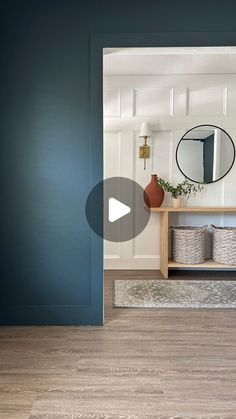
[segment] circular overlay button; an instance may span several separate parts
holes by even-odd
[[[123,242],[134,238],[143,231],[149,220],[150,212],[146,208],[143,196],[144,192],[143,188],[138,184],[130,179],[122,177],[111,177],[99,183],[93,188],[88,197],[86,203],[86,215],[89,225],[96,234],[105,239],[114,242]]]

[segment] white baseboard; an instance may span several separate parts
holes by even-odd
[[[160,256],[156,256],[152,257],[141,256],[133,257],[132,259],[128,260],[121,259],[108,257],[107,259],[105,255],[104,262],[104,269],[114,270],[117,269],[125,270],[126,269],[140,270],[144,269],[149,270],[159,270],[160,268]]]

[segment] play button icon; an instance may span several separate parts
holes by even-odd
[[[134,238],[143,230],[148,222],[151,212],[146,210],[146,205],[143,198],[143,188],[138,184],[130,179],[122,177],[113,177],[105,180],[99,183],[93,188],[88,197],[86,203],[86,215],[88,223],[94,232],[101,237],[114,242],[123,242]]]
[[[108,216],[109,222],[114,222],[123,217],[131,212],[131,208],[118,200],[114,198],[109,198],[109,207]]]

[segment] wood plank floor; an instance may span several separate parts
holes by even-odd
[[[221,419],[236,419],[236,310],[197,310],[113,309],[111,304],[112,292],[112,278],[157,278],[159,273],[152,271],[144,272],[140,271],[111,271],[105,273],[105,308],[106,322],[104,327],[0,327],[0,419],[7,419],[102,419]],[[195,274],[184,273],[184,278],[201,277],[204,274]],[[218,278],[225,278],[224,273],[219,273]],[[229,278],[235,279],[232,273]]]

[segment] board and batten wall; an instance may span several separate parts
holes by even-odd
[[[124,176],[134,180],[144,187],[149,183],[151,174],[156,173],[162,178],[175,183],[185,179],[177,167],[175,156],[177,144],[182,136],[188,129],[201,124],[211,124],[216,125],[226,130],[236,145],[236,74],[213,74],[185,75],[178,74],[174,75],[120,75],[104,76],[104,178],[116,176]],[[159,214],[151,214],[150,220],[144,231],[134,239],[126,242],[116,243],[104,241],[105,269],[160,269],[160,225]],[[236,163],[228,175],[223,179],[213,184],[207,185],[204,191],[195,198],[190,198],[186,205],[217,206],[229,206],[236,205]],[[214,223],[220,225],[235,225],[235,215],[191,215],[187,214],[173,217],[173,224],[178,223],[188,225],[202,225]],[[143,141],[138,137],[140,126],[143,121],[150,122],[152,126],[152,136],[148,141],[151,147],[151,157],[147,161],[147,170],[143,170],[143,160],[138,158],[138,150]],[[170,199],[167,195],[163,205],[170,205]]]

